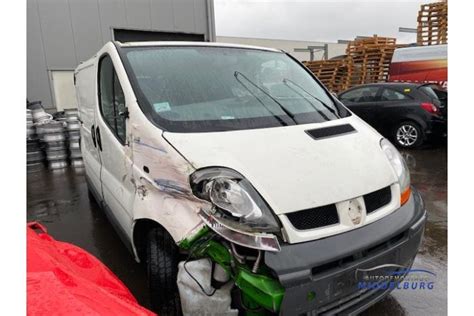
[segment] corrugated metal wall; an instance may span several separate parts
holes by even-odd
[[[113,28],[135,29],[149,31],[162,31],[204,34],[207,40],[215,41],[214,18],[211,0],[27,0],[27,96],[29,100],[41,100],[46,108],[54,106],[50,71],[59,70],[73,70],[80,62],[88,59],[108,41],[113,39]]]

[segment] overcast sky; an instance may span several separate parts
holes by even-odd
[[[416,41],[416,34],[402,33],[398,32],[398,26],[416,28],[417,24],[417,15],[421,4],[433,2],[429,0],[402,0],[394,1],[373,0],[369,1],[349,0],[342,1],[338,0],[329,1],[311,0],[304,1],[278,0],[267,1],[259,0],[214,0],[217,36],[229,36],[263,38],[335,42],[339,39],[352,39],[356,36],[370,36],[374,34],[381,36],[397,37],[397,43],[408,43]]]

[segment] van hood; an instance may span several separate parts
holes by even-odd
[[[225,167],[235,170],[248,179],[277,215],[334,203],[354,198],[390,185],[398,180],[379,144],[382,137],[358,117],[354,115],[342,119],[321,123],[248,130],[204,133],[176,133],[164,132],[163,137],[197,169],[208,167]],[[350,124],[356,131],[330,137],[314,139],[305,131],[325,127]]]

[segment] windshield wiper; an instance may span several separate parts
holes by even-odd
[[[283,122],[284,122],[278,115],[276,115],[268,109],[260,99],[243,83],[239,80],[238,76],[242,76],[245,79],[252,85],[263,93],[276,103],[286,115],[290,117],[296,125],[298,125],[297,121],[295,119],[294,114],[293,114],[289,111],[278,101],[272,96],[263,89],[253,82],[243,74],[239,71],[235,71],[234,76],[238,82],[246,88],[253,96],[257,98],[261,104],[265,106],[273,115]],[[289,125],[286,122],[285,123],[285,125]]]
[[[330,120],[326,115],[326,114],[319,109],[306,97],[295,89],[290,86],[284,81],[285,79],[283,81],[285,85],[293,91],[298,95],[302,97],[315,111],[327,121],[331,121]]]
[[[291,88],[288,83],[290,83],[295,86],[297,87],[307,94],[320,103],[329,111],[333,114],[338,118],[340,118],[340,115],[335,110],[320,99],[313,95],[307,91],[302,87],[296,83],[289,79],[285,78],[284,77],[283,82],[284,84],[290,88]],[[294,88],[293,91],[295,91]]]

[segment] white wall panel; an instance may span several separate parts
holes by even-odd
[[[27,96],[31,102],[32,101],[40,100],[46,105],[50,105],[52,104],[50,87],[44,51],[40,24],[36,0],[27,0],[27,36],[28,40],[27,45]]]
[[[98,0],[83,0],[79,1],[75,0],[69,0],[72,27],[73,31],[73,37],[78,61],[85,61],[91,57],[103,43],[101,31],[99,15]]]
[[[126,13],[127,17],[127,27],[135,29],[151,29],[151,22],[150,17],[151,5],[150,0],[125,0]]]
[[[184,32],[194,32],[195,30],[194,1],[192,0],[173,0],[173,10],[175,31]]]
[[[155,0],[151,2],[151,17],[152,29],[158,30],[169,31],[175,31],[174,22],[174,15],[173,0]]]
[[[103,43],[104,44],[112,39],[112,32],[111,27],[127,27],[127,20],[125,10],[125,0],[98,0],[99,10],[100,23],[102,31],[102,35]]]
[[[44,48],[46,56],[46,61],[48,69],[71,69],[73,65],[77,64],[78,62],[76,55],[73,37],[72,26],[68,0],[38,0],[38,6],[42,35]]]

